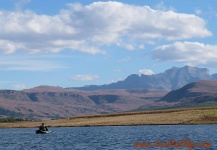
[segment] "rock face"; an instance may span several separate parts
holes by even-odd
[[[110,113],[126,111],[136,109],[142,106],[148,106],[155,103],[156,100],[158,100],[165,95],[169,91],[157,91],[140,89],[130,90],[101,90],[89,92],[85,91],[81,91],[72,89],[66,89],[58,87],[44,86],[34,88],[21,91],[5,90],[0,90],[0,117],[19,117],[31,119],[53,119],[64,118],[79,115],[103,114]]]
[[[217,101],[217,81],[216,81],[200,80],[202,81],[193,82],[188,84],[181,88],[177,90],[174,90],[170,92],[162,98],[161,97],[160,101],[172,102],[176,102],[195,103],[199,103],[211,101]]]
[[[209,72],[207,68],[201,68],[186,66],[181,68],[175,67],[165,71],[165,72],[153,75],[143,75],[143,74],[140,76],[136,74],[133,74],[129,76],[124,80],[119,82],[106,85],[97,86],[95,85],[83,87],[75,88],[78,89],[83,90],[87,90],[92,91],[90,90],[105,89],[124,89],[143,88],[147,89],[168,90],[172,90],[180,88],[188,83],[200,80],[216,80],[217,78],[217,74],[211,75],[209,75]]]

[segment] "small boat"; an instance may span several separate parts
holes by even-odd
[[[52,131],[48,131],[36,130],[36,134],[48,134],[54,132]]]

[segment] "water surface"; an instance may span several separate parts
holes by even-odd
[[[189,141],[194,142],[195,146],[193,149],[209,150],[217,148],[217,125],[153,125],[149,126],[119,126],[97,127],[72,127],[52,128],[48,128],[54,132],[50,134],[35,134],[35,128],[20,128],[4,129],[0,129],[0,149],[5,150],[28,150],[33,149],[40,150],[137,150],[159,149],[157,150],[177,149],[174,147],[170,147],[165,148],[159,145],[155,145],[157,140],[159,142],[166,143],[170,140],[175,140],[178,142],[189,138]],[[210,142],[211,146],[208,148],[198,148],[198,142]],[[143,147],[134,147],[136,143],[143,143],[145,142],[151,144],[151,147],[149,148],[143,145]],[[183,146],[179,148],[181,150],[187,150],[187,147]]]

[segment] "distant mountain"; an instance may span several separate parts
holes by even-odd
[[[210,102],[216,101],[215,105],[217,105],[217,74],[209,75],[209,69],[186,66],[181,68],[175,67],[165,71],[166,72],[153,75],[142,75],[140,76],[135,74],[128,76],[125,80],[110,84],[107,85],[83,87],[74,89],[49,86],[41,86],[21,91],[7,90],[0,90],[0,117],[16,117],[32,119],[55,119],[81,115],[99,114],[103,114],[135,110],[158,108],[164,108],[180,106],[183,104],[197,104],[212,101]]]
[[[60,87],[44,86],[40,86],[31,89],[27,89],[22,91],[6,90],[0,90],[0,117],[16,117],[32,119],[55,119],[81,115],[100,114],[112,113],[117,112],[127,111],[131,110],[136,109],[142,106],[146,106],[155,105],[155,101],[158,100],[169,92],[167,91],[158,91],[142,89],[120,90],[101,90],[89,92],[90,91],[83,91],[71,89],[65,89]]]
[[[125,80],[110,84],[106,85],[98,85],[100,86],[94,85],[88,86],[75,88],[75,89],[91,91],[91,90],[108,89],[127,89],[142,88],[146,89],[165,90],[172,90],[180,88],[188,83],[200,80],[217,80],[217,74],[210,75],[208,69],[206,68],[201,68],[186,66],[179,68],[178,67],[174,67],[170,69],[165,71],[165,72],[153,75],[143,75],[143,74],[140,76],[136,74],[133,74],[127,77]]]
[[[212,75],[212,79],[213,77],[216,81],[217,79],[217,73],[216,73]]]
[[[161,97],[160,101],[173,102],[185,103],[189,104],[198,103],[202,103],[210,101],[217,101],[217,81],[213,81],[203,80],[201,81],[193,82],[188,84],[181,88],[177,90],[174,90],[170,92],[162,98]]]

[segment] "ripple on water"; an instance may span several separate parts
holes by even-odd
[[[154,147],[156,140],[163,142],[167,142],[170,140],[182,141],[180,140],[188,138],[196,144],[200,142],[211,142],[212,144],[210,148],[202,149],[205,150],[209,150],[213,149],[217,147],[217,125],[157,125],[155,126],[121,126],[99,127],[74,127],[52,128],[49,129],[55,131],[50,134],[35,134],[36,129],[32,128],[0,129],[0,134],[1,138],[0,143],[0,149],[13,150],[26,150],[35,149],[58,150],[62,149],[67,150],[104,150],[111,150],[115,149],[120,150],[135,150],[134,145],[135,142],[150,142],[153,150],[158,149],[166,150],[166,148],[158,147]],[[187,148],[180,148],[179,150],[186,149]],[[145,148],[136,148],[139,149],[147,149]]]

